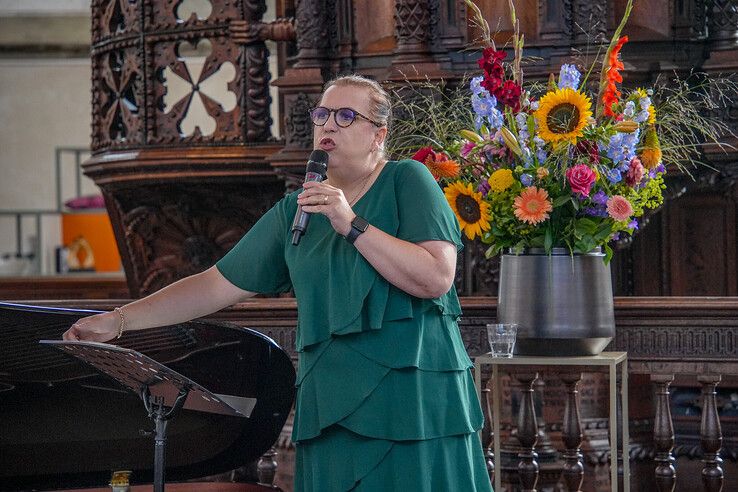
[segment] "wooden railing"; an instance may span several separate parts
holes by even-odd
[[[738,299],[734,298],[615,298],[616,338],[607,350],[627,351],[629,362],[631,491],[738,490],[738,469],[736,459],[738,419],[721,417],[715,392],[721,388],[738,386]],[[557,375],[561,382],[558,390],[556,378],[547,379],[543,390],[536,384],[537,405],[544,415],[557,407],[562,411],[553,418],[539,419],[539,438],[535,448],[541,463],[541,478],[555,483],[563,477],[561,490],[578,490],[580,453],[585,470],[582,491],[609,490],[609,461],[606,412],[596,415],[596,377],[562,373]],[[293,350],[297,311],[293,298],[253,299],[217,313],[210,318],[250,327],[270,336],[296,358]],[[464,314],[459,324],[468,353],[473,357],[488,351],[484,326],[496,318],[496,299],[479,297],[462,299]],[[672,410],[678,407],[672,399],[673,388],[701,389],[702,395],[695,406],[703,409],[700,417],[673,415]],[[124,301],[90,301],[54,301],[53,303],[79,307],[108,309]],[[585,395],[594,405],[583,405],[582,413],[573,410],[576,399],[584,402]],[[511,424],[502,430],[504,435],[519,436]],[[544,462],[546,456],[554,456],[554,464]],[[560,460],[554,448],[562,450]],[[515,399],[515,388],[509,394]]]

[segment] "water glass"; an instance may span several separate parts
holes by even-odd
[[[488,340],[491,350],[492,357],[512,357],[517,333],[518,324],[498,323],[486,324]]]

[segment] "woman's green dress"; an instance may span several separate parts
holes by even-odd
[[[216,267],[232,283],[245,290],[273,294],[293,289],[298,305],[297,350],[299,354],[296,411],[292,438],[296,445],[295,492],[368,491],[372,492],[491,491],[477,430],[481,428],[483,419],[470,372],[471,363],[458,332],[457,319],[462,311],[454,288],[438,299],[418,299],[396,288],[382,278],[354,247],[334,231],[325,215],[313,214],[307,233],[296,247],[291,244],[290,228],[297,206],[295,192],[287,196],[266,213]],[[370,189],[352,208],[373,226],[406,241],[447,240],[462,249],[458,223],[437,183],[423,164],[410,160],[388,162]]]

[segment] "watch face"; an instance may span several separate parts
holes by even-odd
[[[365,232],[369,225],[369,223],[364,219],[362,217],[356,216],[352,222],[352,227],[362,232]]]

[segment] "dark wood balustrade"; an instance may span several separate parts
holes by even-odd
[[[631,490],[719,491],[738,490],[738,467],[736,463],[738,424],[735,418],[720,417],[716,393],[721,387],[732,388],[738,383],[738,346],[735,333],[738,325],[738,298],[615,298],[617,335],[608,350],[627,351],[629,360]],[[537,401],[540,392],[531,375],[516,374],[525,395],[519,402],[524,417],[518,423],[519,430],[503,426],[503,437],[512,436],[523,463],[524,491],[560,481],[563,490],[609,490],[609,474],[591,475],[598,468],[609,469],[606,411],[599,415],[590,415],[576,404],[591,392],[592,379],[577,372],[561,372],[558,376],[562,383],[559,403],[546,399],[555,379],[546,376],[542,402]],[[296,357],[293,351],[297,310],[292,298],[271,299],[253,299],[214,314],[211,318],[253,328],[271,337]],[[487,352],[484,326],[495,319],[496,298],[462,298],[463,315],[460,327],[469,355],[474,356]],[[701,418],[672,415],[674,405],[672,391],[676,388],[701,388],[702,395],[695,407],[702,407]],[[546,439],[562,452],[557,463],[543,462],[541,435],[536,419],[560,404],[561,418],[545,418]],[[124,300],[87,300],[45,301],[52,304],[89,308],[110,309]],[[279,463],[284,447],[277,446],[275,455],[265,456],[261,462],[265,477],[273,473],[272,459]],[[484,429],[485,446],[491,441],[491,433]],[[509,475],[507,470],[489,470]],[[488,451],[488,467],[492,459]]]

